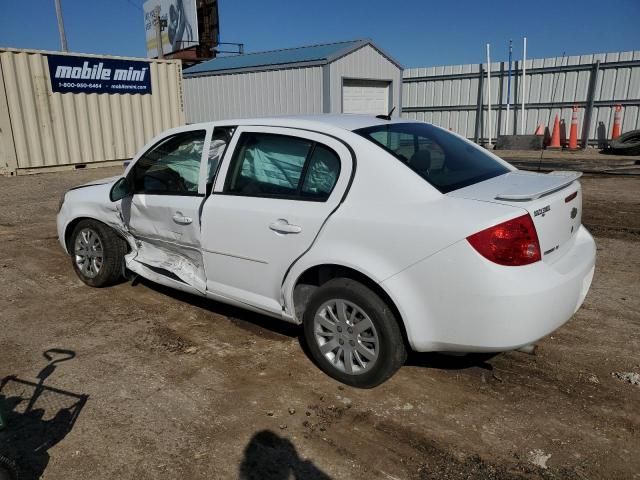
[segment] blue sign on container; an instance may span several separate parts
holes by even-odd
[[[151,94],[150,64],[148,62],[65,55],[47,55],[52,92],[71,93],[141,94]]]

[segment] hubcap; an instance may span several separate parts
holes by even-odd
[[[369,370],[375,363],[379,354],[379,342],[377,333],[373,323],[364,310],[352,302],[339,299],[333,299],[321,305],[314,318],[314,335],[321,352],[334,367],[341,371],[351,375],[361,374]]]
[[[94,230],[89,228],[83,228],[80,232],[75,241],[74,249],[75,261],[76,265],[80,271],[85,277],[92,278],[96,277],[99,273],[103,263],[103,246],[100,238]]]

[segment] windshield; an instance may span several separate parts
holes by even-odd
[[[441,192],[445,193],[501,175],[510,171],[509,169],[482,150],[443,130],[426,123],[393,123],[382,125],[355,130],[356,133],[372,141],[397,158]]]

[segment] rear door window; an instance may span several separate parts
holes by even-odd
[[[340,159],[334,151],[326,147],[320,145],[316,145],[311,155],[304,182],[301,191],[303,197],[310,198],[324,199],[329,196],[338,178],[340,171]]]
[[[223,192],[238,195],[324,201],[328,198],[338,178],[340,170],[340,160],[336,153],[328,147],[304,138],[276,134],[245,132],[240,136],[233,156]]]
[[[368,139],[390,153],[441,192],[446,193],[509,172],[508,168],[480,148],[474,146],[450,133],[426,123],[392,123],[356,130],[355,132]]]

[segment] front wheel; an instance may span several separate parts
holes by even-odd
[[[69,252],[71,256],[74,269],[79,278],[86,284],[95,287],[102,287],[115,283],[122,277],[124,257],[126,253],[126,242],[105,224],[92,220],[82,220],[76,226],[73,232],[69,246]]]
[[[389,378],[402,366],[407,356],[405,344],[400,327],[391,309],[377,294],[364,285],[352,279],[338,278],[325,283],[314,292],[304,312],[304,335],[306,343],[313,358],[321,369],[330,376],[348,385],[360,388],[372,388],[382,383]]]

